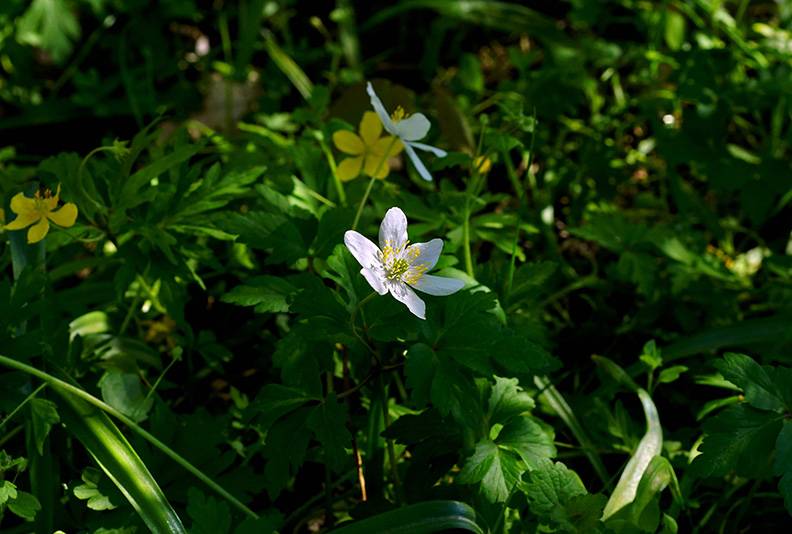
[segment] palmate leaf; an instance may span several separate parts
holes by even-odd
[[[493,440],[486,440],[476,444],[474,452],[467,460],[462,470],[456,479],[461,484],[473,484],[480,483],[481,493],[489,502],[502,502],[507,499],[525,468],[518,456],[511,452],[500,448]]]
[[[507,499],[513,490],[517,482],[526,470],[537,467],[543,460],[555,456],[556,452],[553,442],[554,435],[552,429],[541,425],[529,416],[519,416],[511,419],[500,431],[495,439],[485,439],[476,444],[473,454],[467,458],[457,481],[464,484],[473,484],[480,483],[480,492],[489,502],[501,502]]]

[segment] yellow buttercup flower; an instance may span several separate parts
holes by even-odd
[[[43,195],[38,190],[33,198],[29,198],[20,192],[12,198],[10,205],[12,211],[16,214],[16,218],[10,223],[4,226],[6,230],[20,230],[32,225],[27,233],[27,243],[35,243],[42,240],[46,235],[49,229],[49,220],[61,227],[70,227],[74,225],[79,211],[74,203],[67,203],[58,209],[60,190],[60,184],[56,193],[53,197],[50,189],[46,190]]]
[[[383,179],[388,175],[390,169],[387,160],[401,152],[404,148],[402,142],[395,137],[391,136],[380,137],[383,127],[381,122],[376,113],[368,111],[363,114],[359,127],[359,135],[349,131],[343,130],[336,131],[333,135],[333,142],[340,151],[353,156],[345,159],[338,165],[337,172],[339,178],[343,181],[348,181],[357,177],[362,172],[371,177]]]

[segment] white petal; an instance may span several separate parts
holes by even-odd
[[[462,280],[451,278],[428,275],[423,275],[416,283],[412,284],[412,287],[430,295],[441,296],[446,296],[454,293],[463,288],[465,284]]]
[[[366,90],[370,98],[371,104],[381,121],[386,131],[393,135],[399,135],[396,130],[393,122],[379,97],[375,93],[371,82],[368,81]]]
[[[370,268],[381,263],[379,258],[380,252],[377,246],[370,240],[361,234],[352,230],[348,230],[344,236],[344,243],[351,253],[363,268]]]
[[[425,304],[423,300],[414,293],[406,284],[400,283],[389,283],[389,289],[394,298],[407,306],[412,313],[421,319],[425,319]]]
[[[427,134],[431,126],[429,121],[426,116],[420,113],[416,113],[394,124],[394,127],[399,137],[404,140],[409,141],[415,141],[424,138]]]
[[[407,247],[406,252],[404,256],[411,265],[422,265],[426,268],[424,272],[431,270],[436,265],[443,248],[443,243],[442,239],[436,238],[426,243],[416,243]]]
[[[384,273],[380,270],[363,268],[360,272],[376,292],[381,295],[387,294],[388,290],[385,281]]]
[[[402,248],[407,243],[407,220],[403,211],[397,207],[392,207],[386,213],[380,226],[379,233],[379,239],[380,247],[384,250],[385,246],[389,246],[397,250]]]
[[[419,174],[424,180],[428,181],[432,181],[432,176],[428,170],[418,157],[411,145],[411,143],[404,143],[405,151],[415,167]]]
[[[412,142],[411,146],[418,149],[431,152],[439,157],[446,157],[447,153],[445,150],[425,144],[416,142]]]

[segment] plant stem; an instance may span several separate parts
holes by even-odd
[[[121,412],[85,391],[71,384],[33,367],[4,356],[0,355],[0,364],[32,375],[44,381],[62,394],[66,392],[78,397],[121,421],[128,427],[208,486],[240,510],[253,519],[258,519],[258,515],[250,509],[188,461],[181,456]]]
[[[20,410],[42,390],[47,387],[46,383],[42,384],[31,393],[10,413],[6,417],[0,424],[0,429],[2,429],[13,417],[16,413]]]
[[[372,189],[374,182],[376,179],[375,177],[379,172],[389,157],[393,147],[398,140],[398,137],[392,136],[391,140],[378,164],[378,165],[373,174],[358,208],[352,227],[353,230],[356,230],[358,224],[364,207]],[[365,167],[365,158],[362,165]]]

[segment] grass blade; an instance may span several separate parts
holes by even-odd
[[[150,530],[155,533],[188,533],[150,472],[123,435],[107,415],[98,409],[55,385],[52,389],[60,395],[59,412],[67,428],[88,450],[99,465],[124,495]]]
[[[334,530],[332,534],[369,534],[375,532],[381,534],[426,534],[456,529],[481,534],[485,534],[476,522],[476,513],[471,507],[464,503],[456,501],[428,501],[407,506],[352,523]]]

